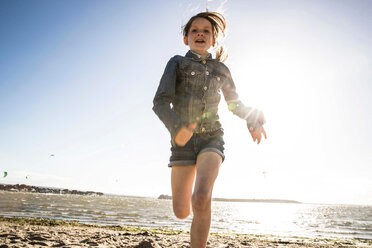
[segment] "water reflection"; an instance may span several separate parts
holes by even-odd
[[[213,202],[213,210],[211,232],[267,234],[302,236],[314,237],[318,236],[327,237],[339,237],[372,239],[372,206],[319,205],[279,203],[222,202]],[[172,210],[171,201],[148,198],[131,198],[111,196],[50,195],[34,193],[21,193],[0,191],[0,215],[7,216],[40,217],[78,221],[83,223],[103,225],[117,225],[136,226],[152,228],[168,228],[179,229],[188,231],[191,224],[191,216],[184,220],[179,220],[174,217]]]

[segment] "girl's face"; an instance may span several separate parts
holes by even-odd
[[[212,46],[214,46],[214,42],[215,43],[212,31],[212,26],[210,22],[206,19],[204,18],[196,18],[192,23],[190,28],[188,31],[187,37],[184,37],[184,43],[190,47],[190,50],[204,57],[208,55],[208,49]]]

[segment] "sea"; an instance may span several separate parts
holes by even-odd
[[[363,239],[372,240],[372,206],[352,205],[345,205],[277,203],[243,202],[228,202],[212,201],[212,217],[211,232],[285,236],[286,237],[331,238],[356,239]],[[105,195],[101,196],[72,195],[12,192],[0,191],[0,216],[7,217],[39,217],[60,220],[75,221],[86,224],[124,226],[148,228],[168,228],[179,230],[189,231],[192,220],[192,216],[180,221],[173,214],[171,200],[167,200],[152,198],[130,197]]]

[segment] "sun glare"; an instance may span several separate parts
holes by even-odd
[[[311,81],[318,81],[312,75],[311,71],[315,70],[314,66],[315,60],[310,51],[303,51],[298,47],[286,48],[274,46],[257,46],[256,53],[249,56],[254,59],[242,62],[232,61],[230,67],[241,99],[246,105],[256,107],[263,111],[267,120],[265,127],[269,139],[264,141],[259,146],[251,147],[249,153],[254,155],[255,161],[250,161],[250,165],[240,168],[245,175],[254,173],[246,185],[255,189],[255,194],[264,198],[272,197],[277,198],[304,199],[304,173],[299,170],[299,166],[307,166],[318,162],[318,154],[309,155],[309,151],[317,151],[318,143],[316,138],[318,118],[316,111],[321,103],[311,98],[316,90],[316,85]],[[247,141],[237,136],[233,143],[239,144],[239,154],[247,154]],[[233,163],[240,164],[244,157],[236,158],[234,153]],[[228,120],[232,118],[230,115],[225,122],[232,126],[235,122]],[[293,187],[295,182],[297,186]]]

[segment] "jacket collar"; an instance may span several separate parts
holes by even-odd
[[[192,58],[193,60],[200,61],[202,60],[201,56],[195,53],[190,50],[186,53],[185,57]],[[209,55],[204,59],[208,60],[212,60],[212,56],[210,52]]]

